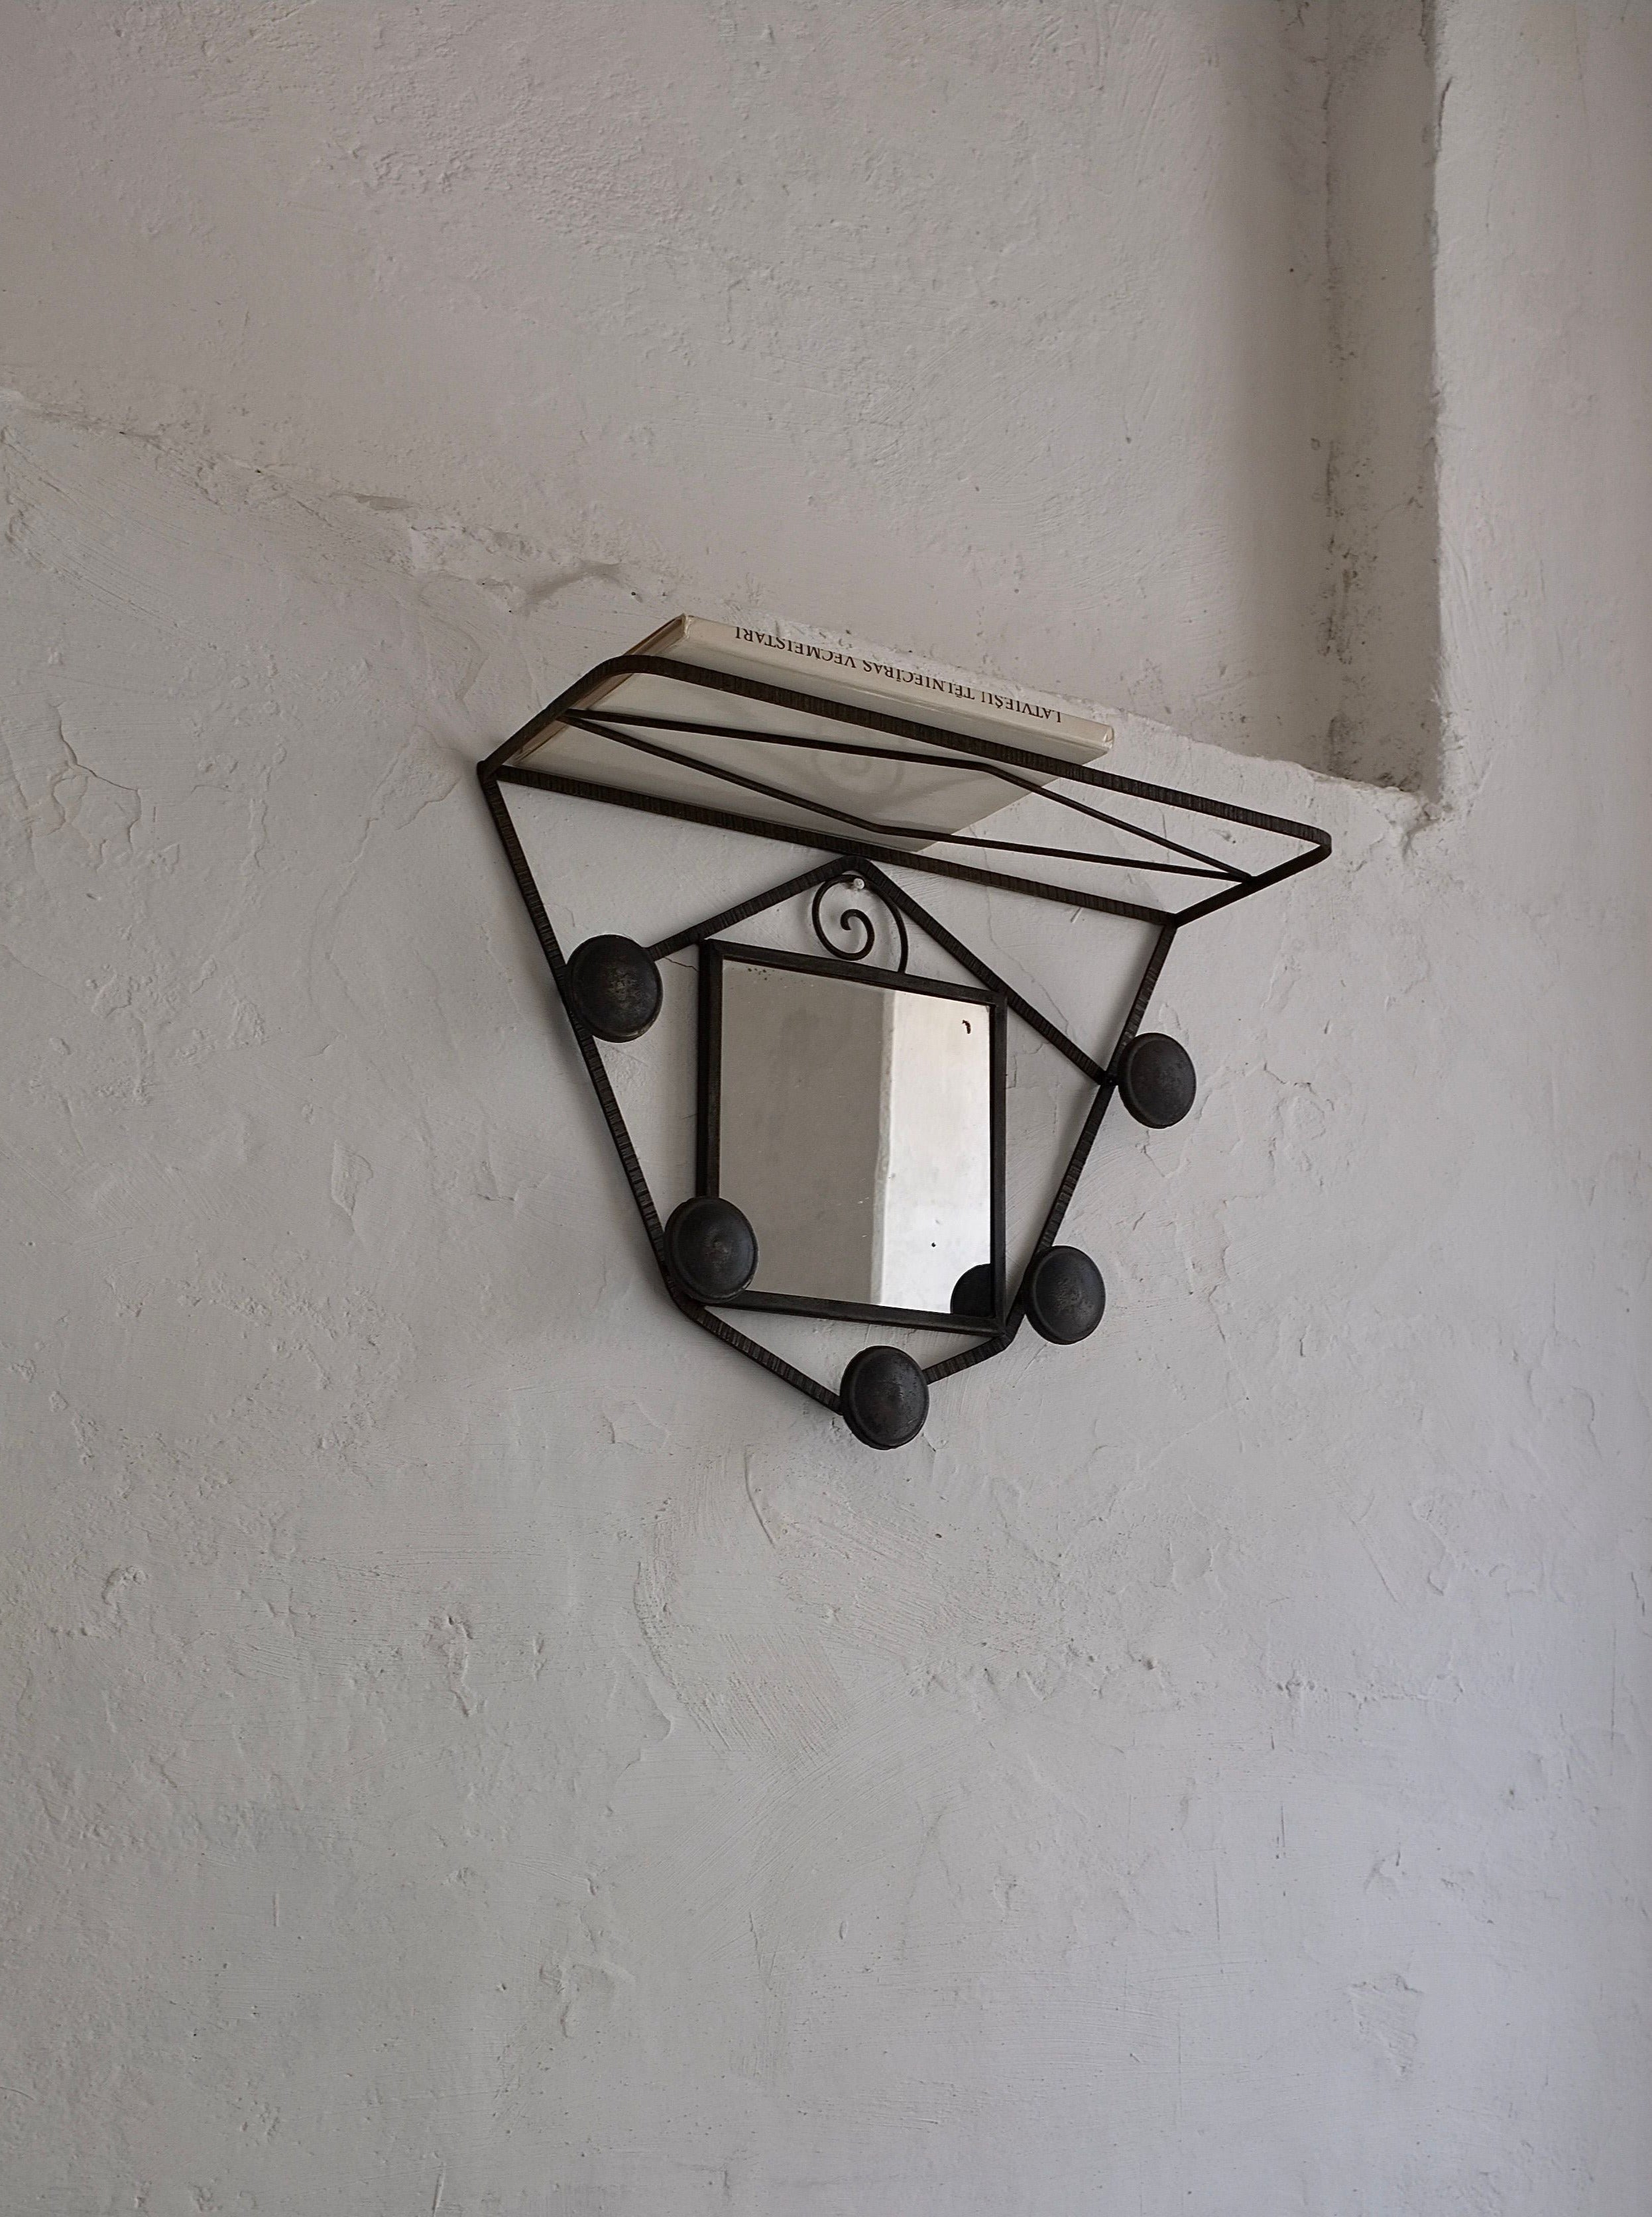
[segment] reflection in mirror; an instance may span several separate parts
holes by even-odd
[[[994,1137],[1001,1072],[1002,1012],[992,997],[922,980],[713,945],[702,951],[716,978],[709,1009],[714,1067],[707,1168],[718,1191],[743,1208],[756,1232],[760,1260],[751,1292],[803,1305],[827,1302],[947,1317],[959,1279],[972,1269],[987,1300],[971,1305],[977,1315],[996,1306],[988,1288],[998,1281]]]

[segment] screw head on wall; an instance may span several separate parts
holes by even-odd
[[[1055,1246],[1035,1259],[1024,1288],[1027,1318],[1044,1338],[1055,1344],[1073,1344],[1089,1336],[1100,1324],[1106,1307],[1105,1287],[1100,1270],[1089,1257],[1075,1247]]]
[[[1193,1104],[1197,1084],[1194,1065],[1185,1047],[1167,1034],[1141,1033],[1129,1044],[1119,1063],[1119,1092],[1125,1108],[1137,1121],[1150,1128],[1167,1128],[1185,1118]]]
[[[626,1042],[638,1039],[654,1023],[662,1003],[662,984],[657,964],[637,942],[619,935],[599,935],[583,942],[570,957],[565,969],[570,997],[592,1033],[607,1041]]]
[[[846,1367],[840,1386],[840,1409],[849,1428],[862,1442],[875,1448],[893,1448],[909,1442],[922,1430],[929,1404],[928,1386],[917,1363],[903,1351],[887,1346],[873,1346],[860,1350]]]
[[[736,1205],[722,1197],[701,1195],[682,1202],[671,1214],[664,1228],[666,1259],[672,1277],[695,1300],[704,1303],[726,1300],[743,1290],[755,1274],[758,1259],[757,1240],[749,1221]]]

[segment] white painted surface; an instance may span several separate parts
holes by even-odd
[[[879,1161],[876,1299],[894,1306],[951,1312],[954,1289],[965,1272],[993,1259],[992,1169],[992,1060],[989,1012],[983,1007],[921,994],[891,993],[884,997],[884,1145]],[[940,966],[927,949],[922,969],[933,974]]]
[[[1429,806],[1120,724],[1118,761],[1330,825],[1336,862],[1176,952],[1162,1004],[1206,1079],[1193,1121],[1151,1139],[1111,1123],[1071,1224],[1109,1275],[1105,1332],[1076,1356],[1029,1344],[939,1396],[925,1444],[877,1459],[663,1308],[493,849],[467,765],[572,672],[676,606],[801,617],[1309,760],[1328,725],[1324,491],[1298,448],[1323,358],[1313,9],[1231,8],[189,5],[12,10],[6,76],[4,562],[7,1343],[0,2207],[21,2213],[1474,2213],[1638,2217],[1647,2190],[1647,776],[1651,18],[1640,7],[1447,8],[1436,52],[1444,763]],[[994,938],[1075,1024],[1093,1007],[1086,936],[992,909]],[[669,911],[690,850],[669,847],[637,896]]]

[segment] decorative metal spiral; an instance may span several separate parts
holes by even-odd
[[[823,904],[828,892],[840,891],[865,895],[869,891],[861,874],[847,870],[839,876],[822,882],[816,891],[811,906],[811,923],[819,942],[834,957],[853,962],[864,961],[872,951],[878,937],[878,927],[865,909],[847,905],[834,921],[833,930],[858,932],[860,944],[845,947],[830,936],[823,913]],[[870,895],[892,920],[898,948],[896,972],[905,973],[909,956],[909,936],[901,912],[875,892]]]

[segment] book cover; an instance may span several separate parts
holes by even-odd
[[[1048,695],[801,631],[722,623],[681,614],[628,652],[891,715],[934,731],[934,741],[891,738],[855,751],[856,728],[800,704],[789,707],[674,680],[660,672],[619,674],[577,694],[576,723],[552,718],[517,758],[573,778],[812,831],[840,825],[847,837],[865,831],[914,850],[969,828],[1076,764],[1092,763],[1112,745],[1112,727]],[[1025,750],[1027,759],[998,778],[979,757],[963,763],[954,738],[960,734]]]

